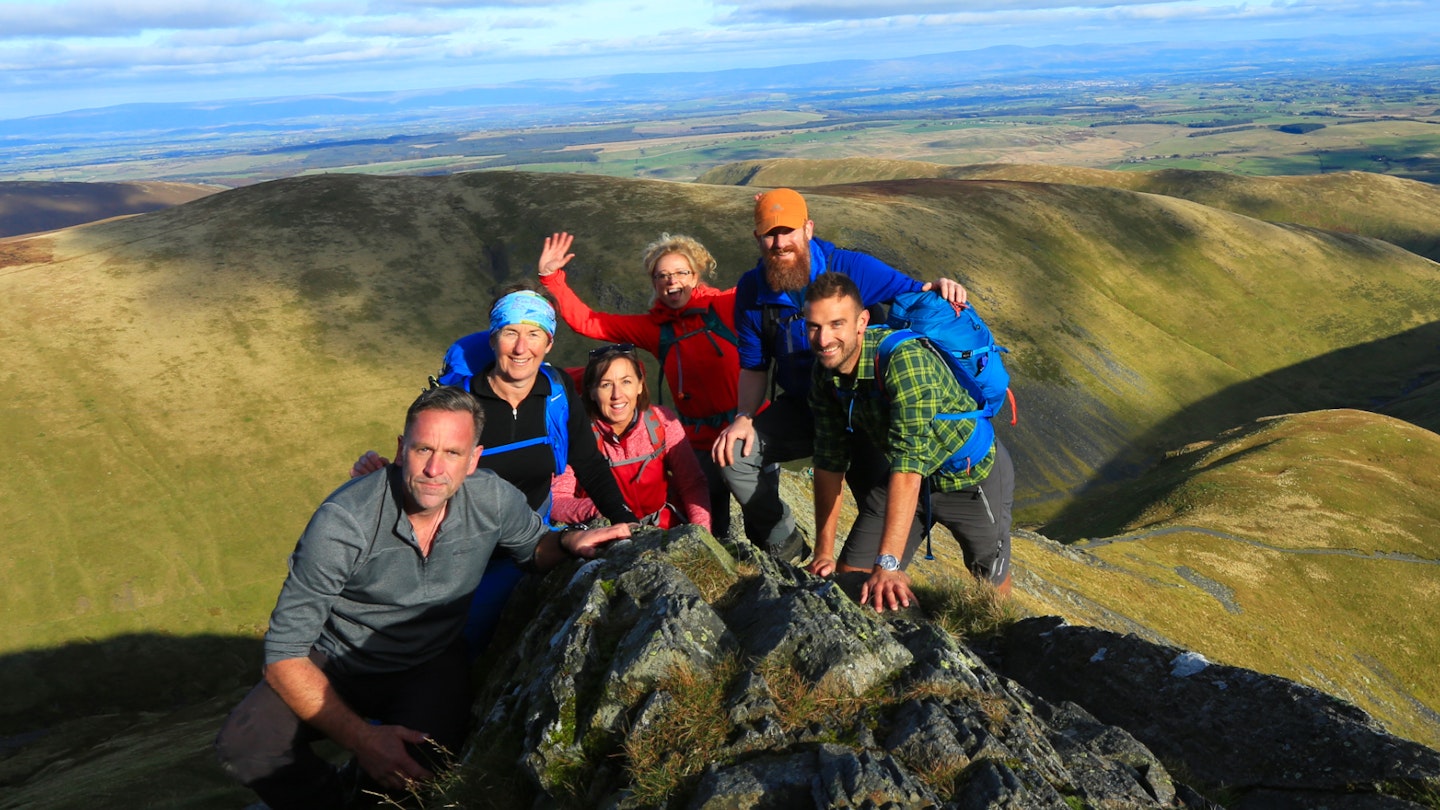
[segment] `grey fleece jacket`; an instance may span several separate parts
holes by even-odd
[[[441,653],[460,634],[472,595],[493,552],[498,548],[526,567],[532,563],[535,548],[546,529],[518,490],[485,469],[468,477],[452,499],[428,556],[423,556],[402,508],[404,490],[398,465],[350,481],[328,496],[313,516],[291,556],[287,575],[264,639],[265,663],[306,656],[317,646],[344,672],[360,674],[395,672],[411,668]]]

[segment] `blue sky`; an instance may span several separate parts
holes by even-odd
[[[1001,44],[1038,45],[1151,41],[1210,41],[1440,31],[1440,2],[1429,0],[746,0],[367,0],[52,0],[43,3],[0,0],[0,119],[134,102],[163,102],[473,86],[528,79],[778,65],[846,58],[875,58],[976,49]]]

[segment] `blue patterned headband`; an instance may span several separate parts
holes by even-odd
[[[490,312],[490,332],[497,332],[507,326],[517,324],[528,324],[540,327],[553,337],[556,327],[556,314],[553,308],[545,298],[539,294],[531,291],[518,291],[504,296],[494,303]]]

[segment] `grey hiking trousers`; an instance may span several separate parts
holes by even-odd
[[[814,422],[808,403],[804,398],[782,394],[771,401],[770,406],[753,418],[757,437],[749,455],[741,457],[739,442],[735,448],[736,460],[731,466],[720,468],[726,483],[741,507],[746,537],[754,544],[768,551],[784,548],[796,527],[794,516],[789,506],[780,497],[778,463],[811,457],[814,450]],[[853,447],[850,467],[846,480],[857,502],[862,504],[871,489],[887,481],[889,464],[881,452],[870,443],[857,436]]]
[[[948,528],[959,542],[967,569],[977,578],[999,585],[1010,572],[1010,531],[1015,479],[1013,463],[1007,450],[997,437],[995,462],[989,475],[979,483],[955,492],[931,492],[932,520]],[[879,553],[889,487],[883,484],[872,489],[867,499],[859,502],[859,514],[845,542],[839,562],[859,568],[872,568]],[[907,568],[922,541],[925,532],[923,496],[913,520],[900,568]]]

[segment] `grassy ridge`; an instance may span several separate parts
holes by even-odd
[[[0,599],[9,630],[0,645],[0,725],[18,731],[84,712],[158,711],[189,700],[197,683],[214,695],[252,680],[255,645],[302,524],[362,448],[391,449],[400,415],[452,339],[481,327],[495,289],[532,273],[542,236],[562,228],[578,234],[570,280],[598,308],[638,312],[649,299],[636,257],[661,229],[695,234],[717,254],[725,287],[754,262],[749,188],[577,176],[492,173],[435,178],[306,177],[238,189],[154,214],[0,244],[0,292],[12,305],[0,327],[0,427],[16,446],[14,470],[0,481],[5,533]],[[1096,526],[1117,527],[1195,495],[1178,484],[1067,511],[1073,493],[1103,480],[1124,479],[1167,450],[1266,415],[1398,396],[1434,356],[1435,265],[1381,241],[1259,221],[1181,199],[1078,184],[923,178],[831,186],[809,194],[822,237],[869,251],[915,276],[962,278],[1013,355],[1021,425],[1002,429],[1022,471],[1021,516],[1081,530],[1075,515],[1098,514]],[[1230,560],[1244,571],[1291,572],[1301,583],[1393,580],[1406,600],[1423,597],[1425,584],[1387,562],[1291,556],[1202,535],[1190,542],[1174,535],[1096,549],[1104,569],[1042,544],[1017,545],[1027,601],[1043,610],[1145,623],[1218,659],[1301,677],[1357,701],[1418,740],[1428,731],[1403,712],[1410,678],[1425,659],[1400,652],[1437,649],[1413,617],[1349,586],[1283,589],[1223,580]],[[129,761],[61,742],[64,725],[25,756],[74,760],[54,778],[135,793],[163,768],[165,787],[199,807],[237,796],[209,766],[206,741],[220,710],[211,705],[205,719],[147,718],[117,745],[151,737],[173,754]],[[1301,645],[1299,605],[1348,629]],[[1244,613],[1233,615],[1178,569],[1225,583]],[[579,364],[589,344],[562,328],[555,359]],[[180,666],[193,655],[209,663],[180,680],[147,680],[154,667]],[[1394,655],[1350,644],[1353,631],[1404,640]],[[74,795],[37,781],[12,794],[24,803]],[[1423,387],[1396,403],[1424,416]],[[0,784],[28,777],[25,764],[11,759]],[[1354,649],[1363,654],[1374,684],[1355,678]],[[1365,614],[1333,612],[1330,598]],[[124,702],[95,690],[97,676]]]
[[[579,234],[572,280],[598,306],[635,311],[648,300],[636,267],[639,248],[662,228],[692,232],[717,251],[727,284],[751,261],[748,189],[518,173],[394,179],[324,176],[247,187],[132,220],[97,225],[9,246],[13,264],[0,268],[0,292],[13,302],[13,316],[1,324],[0,425],[17,443],[17,470],[0,485],[10,531],[0,601],[11,620],[8,651],[158,627],[179,633],[258,631],[283,572],[284,558],[316,502],[339,482],[359,449],[391,446],[399,415],[452,338],[484,326],[483,313],[496,286],[530,274],[542,234],[565,227]],[[1077,186],[928,180],[838,187],[812,195],[822,235],[872,252],[919,277],[951,274],[969,284],[1013,355],[1022,410],[1021,425],[1009,434],[1034,516],[1052,513],[1062,495],[1110,471],[1256,416],[1348,403],[1386,388],[1421,348],[1388,351],[1373,363],[1325,371],[1312,388],[1273,389],[1175,425],[1165,421],[1179,410],[1227,388],[1358,342],[1406,335],[1438,310],[1432,265],[1383,243],[1273,226],[1180,200]],[[578,363],[587,345],[562,332],[560,360]],[[1373,296],[1376,306],[1358,313],[1327,293]]]
[[[777,159],[730,164],[707,172],[698,182],[765,186],[817,186],[880,180],[932,178],[1015,181],[1104,187],[1171,196],[1270,222],[1286,222],[1383,239],[1430,259],[1440,261],[1440,189],[1431,184],[1379,174],[1354,171],[1315,175],[1263,177],[1194,170],[1119,171],[1052,165],[1009,163],[950,165],[912,161],[855,159],[813,161]]]
[[[1223,662],[1282,675],[1356,702],[1398,733],[1434,746],[1440,743],[1440,691],[1431,675],[1440,664],[1440,628],[1422,617],[1437,597],[1440,578],[1440,509],[1432,495],[1440,486],[1440,436],[1396,419],[1340,409],[1262,419],[1175,452],[1150,474],[1087,504],[1093,509],[1129,514],[1118,541],[1095,545],[1083,554],[1032,538],[1018,541],[1025,606],[1038,612],[1062,614],[1075,621],[1160,637]]]

